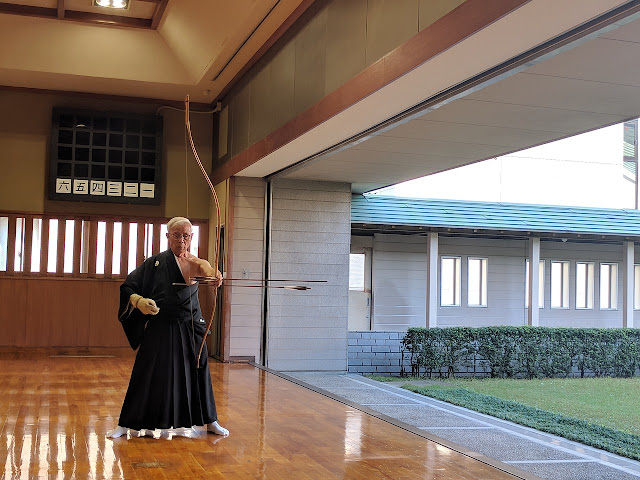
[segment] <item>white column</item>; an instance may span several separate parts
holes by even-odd
[[[539,273],[540,251],[540,238],[535,238],[533,237],[529,239],[529,253],[528,257],[529,261],[529,273],[528,292],[525,293],[528,295],[528,326],[539,326],[539,307],[538,303],[539,299]]]
[[[435,232],[429,232],[427,238],[427,277],[426,300],[426,328],[432,328],[437,326],[437,312],[438,304],[437,283],[438,261],[438,234]]]
[[[634,312],[633,308],[634,298],[634,242],[623,242],[623,277],[622,281],[623,299],[623,310],[622,327],[625,328],[633,328],[634,326],[633,316]]]

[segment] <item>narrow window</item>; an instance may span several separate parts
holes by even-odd
[[[460,306],[461,257],[441,257],[441,276],[440,280],[441,296],[441,306]]]
[[[193,225],[192,229],[192,233],[193,235],[191,241],[190,251],[193,255],[198,256],[199,234],[199,229],[200,227],[196,225]],[[166,240],[166,236],[164,236],[165,238]]]
[[[65,231],[64,254],[64,262],[63,273],[73,273],[74,244],[74,240],[75,220],[71,220],[67,219],[65,223]]]
[[[488,260],[485,258],[474,258],[470,257],[468,260],[468,306],[487,306],[487,266]]]
[[[594,263],[586,262],[576,262],[576,309],[593,309],[594,289]]]
[[[145,226],[145,231],[144,254],[145,259],[153,255],[153,231],[154,225],[151,223],[146,223]]]
[[[167,250],[168,248],[168,240],[167,235],[168,231],[167,226],[166,224],[162,224],[160,228],[160,251],[162,252]],[[192,253],[197,256],[198,255],[194,253],[192,249],[191,248],[191,253]]]
[[[0,271],[7,271],[7,260],[8,238],[8,217],[0,217]]]
[[[120,274],[120,261],[122,253],[122,222],[114,222],[113,229],[113,239],[112,270],[111,274],[116,276]]]
[[[26,222],[24,218],[17,218],[16,221],[15,249],[14,264],[14,272],[23,272],[23,257],[24,259],[23,251],[24,253],[25,224]]]
[[[544,282],[545,264],[544,260],[540,260],[539,265],[539,275],[538,298],[538,305],[539,309],[544,308],[544,288],[545,284]],[[525,308],[528,308],[529,304],[528,292],[529,290],[529,260],[527,259],[525,263]]]
[[[42,224],[43,220],[40,218],[34,218],[32,228],[32,241],[31,262],[30,271],[35,273],[40,272],[40,265],[42,242]]]
[[[551,261],[551,308],[569,308],[569,262],[565,261]]]
[[[364,291],[365,287],[365,253],[350,253],[349,278],[349,290]]]
[[[613,310],[617,309],[617,263],[600,263],[600,309],[605,310],[609,309]]]
[[[96,263],[96,274],[105,274],[105,262],[106,240],[106,222],[100,220],[97,224],[97,240]]]
[[[58,227],[58,223],[59,223],[57,219],[50,219],[49,222],[48,252],[47,267],[47,272],[51,273],[55,273],[57,270],[57,251]]]
[[[137,265],[137,237],[138,227],[137,223],[131,223],[129,227],[129,231],[128,260],[128,274],[135,269]]]

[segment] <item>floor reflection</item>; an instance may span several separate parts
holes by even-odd
[[[133,432],[117,439],[106,438],[105,433],[115,427],[128,382],[133,358],[131,353],[117,354],[112,358],[50,357],[44,353],[23,358],[1,354],[0,387],[5,394],[0,396],[0,474],[3,480],[42,478],[54,479],[203,478],[265,479],[316,478],[326,479],[434,478],[500,479],[513,477],[280,377],[248,365],[211,364],[212,379],[221,424],[231,430],[229,438],[208,434],[203,427]]]

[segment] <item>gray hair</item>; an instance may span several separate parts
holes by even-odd
[[[167,224],[167,231],[170,231],[175,227],[179,225],[185,223],[192,227],[192,225],[188,218],[177,216],[179,217],[173,217]]]

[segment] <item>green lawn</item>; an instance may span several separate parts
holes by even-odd
[[[516,380],[512,379],[458,380],[447,381],[453,386],[466,388],[475,392],[494,396],[507,400],[515,401],[544,410],[577,418],[599,425],[634,434],[640,433],[640,378],[605,378]]]
[[[405,388],[436,398],[578,441],[640,460],[640,378],[538,379],[534,380],[494,379],[453,379],[422,387],[418,379],[373,377],[377,380],[402,382]]]

